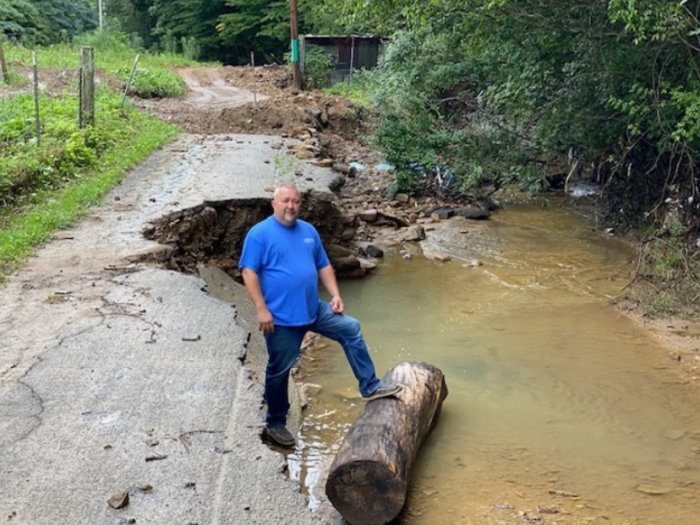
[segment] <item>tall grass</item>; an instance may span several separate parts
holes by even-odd
[[[125,109],[120,109],[121,95],[103,86],[96,90],[96,124],[82,130],[77,127],[77,85],[74,81],[70,82],[65,93],[40,93],[42,142],[36,142],[33,120],[33,97],[28,93],[21,93],[0,99],[0,280],[19,266],[32,252],[37,245],[50,239],[55,229],[68,226],[80,217],[108,191],[128,174],[129,170],[160,146],[176,137],[178,129],[151,116],[140,113],[128,104]],[[44,68],[77,70],[80,58],[79,45],[90,45],[95,48],[96,66],[123,79],[128,74],[137,51],[129,47],[124,37],[105,34],[94,34],[70,45],[65,44],[36,49],[40,80]],[[142,77],[147,79],[146,88],[151,94],[173,93],[173,78],[183,81],[168,69],[172,66],[197,64],[190,59],[172,54],[145,54],[140,62]],[[10,69],[31,66],[32,51],[18,46],[6,46],[5,51]]]
[[[92,33],[76,38],[73,43],[60,44],[36,48],[37,60],[40,68],[54,68],[63,69],[79,67],[80,61],[79,49],[83,46],[89,46],[95,48],[95,57],[96,67],[109,71],[118,70],[126,65],[130,66],[133,62],[136,54],[140,54],[139,62],[143,67],[168,68],[183,66],[208,65],[216,65],[215,63],[203,64],[185,56],[172,53],[151,53],[133,49],[124,35],[116,34],[103,31]],[[5,48],[6,58],[10,65],[24,66],[28,67],[32,65],[32,50],[18,45],[10,45],[6,43]]]
[[[84,46],[94,47],[95,51],[95,67],[104,71],[109,75],[120,80],[125,84],[130,74],[136,55],[139,55],[138,67],[131,89],[132,93],[143,98],[160,97],[177,97],[183,95],[185,88],[184,82],[172,69],[179,66],[218,65],[214,63],[202,64],[189,57],[173,53],[153,53],[133,49],[124,35],[102,31],[98,31],[76,38],[73,43],[64,43],[35,49],[38,67],[45,69],[78,69],[80,64],[80,48]],[[32,50],[18,45],[6,45],[5,53],[10,66],[30,67],[33,62]]]
[[[0,280],[20,265],[33,251],[35,246],[50,239],[55,229],[68,226],[88,211],[91,206],[99,202],[101,197],[126,176],[131,169],[156,149],[174,138],[179,131],[176,127],[132,109],[126,113],[118,111],[119,97],[118,93],[102,93],[102,104],[109,104],[110,108],[101,122],[109,131],[100,133],[96,141],[94,136],[81,144],[81,151],[92,151],[97,160],[77,167],[73,173],[61,175],[55,182],[35,189],[32,195],[19,200],[20,204],[0,207]],[[44,157],[41,151],[35,151],[36,157]],[[74,132],[72,137],[85,137]]]

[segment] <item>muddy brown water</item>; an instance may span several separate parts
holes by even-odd
[[[666,350],[608,304],[632,277],[635,255],[628,245],[598,232],[581,217],[558,207],[514,206],[498,211],[490,221],[476,224],[460,219],[449,220],[410,260],[392,249],[373,277],[340,283],[348,312],[360,320],[379,374],[401,361],[423,359],[444,371],[449,392],[437,427],[426,440],[413,467],[406,507],[397,522],[404,524],[640,524],[659,525],[700,523],[700,394],[684,384]],[[324,340],[308,355],[300,381],[310,384],[310,406],[306,409],[298,449],[288,456],[291,477],[301,482],[313,507],[318,505],[324,488],[318,482],[363,403],[356,398],[356,385],[339,346]],[[430,258],[437,253],[448,253],[453,259],[443,264]],[[482,267],[469,265],[474,258],[483,262]]]

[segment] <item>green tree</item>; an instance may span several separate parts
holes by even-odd
[[[14,40],[21,41],[26,40],[33,41],[36,37],[38,32],[40,19],[39,12],[32,2],[25,0],[6,0],[0,3],[0,28],[3,34]]]
[[[490,0],[402,2],[380,0],[370,3],[346,0],[343,5],[352,20],[360,18],[370,25],[380,20],[392,20],[405,30],[396,35],[386,54],[375,99],[379,113],[376,142],[400,169],[414,161],[427,166],[445,164],[456,174],[457,186],[463,192],[476,191],[484,185],[497,186],[508,180],[519,180],[532,189],[546,188],[549,174],[586,166],[582,174],[604,184],[611,208],[629,222],[651,222],[673,191],[673,199],[696,196],[700,124],[700,89],[698,61],[700,26],[698,19],[699,2],[654,0],[600,0],[590,1]],[[411,186],[410,171],[399,174],[401,183]]]
[[[227,0],[227,5],[231,8],[231,12],[220,15],[217,27],[222,42],[236,50],[236,54],[240,57],[239,61],[244,63],[248,61],[247,56],[251,50],[268,61],[281,62],[284,54],[287,50],[290,37],[290,13],[288,4],[285,0],[268,2],[260,0]]]
[[[36,44],[48,44],[71,40],[75,36],[95,28],[97,24],[97,15],[90,5],[90,0],[4,0],[0,5],[0,26],[5,34],[14,39],[31,45]]]
[[[136,47],[150,48],[157,45],[157,37],[152,33],[155,25],[155,19],[151,13],[151,8],[153,4],[153,0],[110,0],[105,9],[106,27],[112,29],[125,33]]]

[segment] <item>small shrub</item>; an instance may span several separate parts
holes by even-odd
[[[77,46],[87,46],[92,47],[96,50],[114,53],[120,52],[127,53],[133,52],[128,38],[125,34],[103,30],[97,30],[75,38],[74,41]]]
[[[320,48],[312,46],[307,49],[304,58],[304,74],[307,88],[312,89],[322,89],[330,86],[330,76],[333,66],[333,60],[331,56]]]
[[[192,60],[197,60],[201,52],[201,48],[194,37],[182,37],[181,39],[182,53],[187,59]]]
[[[178,97],[184,94],[186,85],[183,79],[178,75],[166,69],[154,67],[152,68],[138,68],[136,72],[130,88],[131,92],[144,99],[153,98],[159,98]],[[116,73],[127,82],[130,72],[127,68],[122,68]]]

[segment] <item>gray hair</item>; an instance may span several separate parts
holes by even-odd
[[[279,194],[281,189],[283,188],[296,190],[299,194],[301,197],[301,193],[299,189],[294,183],[287,182],[283,183],[282,183],[275,188],[273,195],[273,199],[277,198]]]

